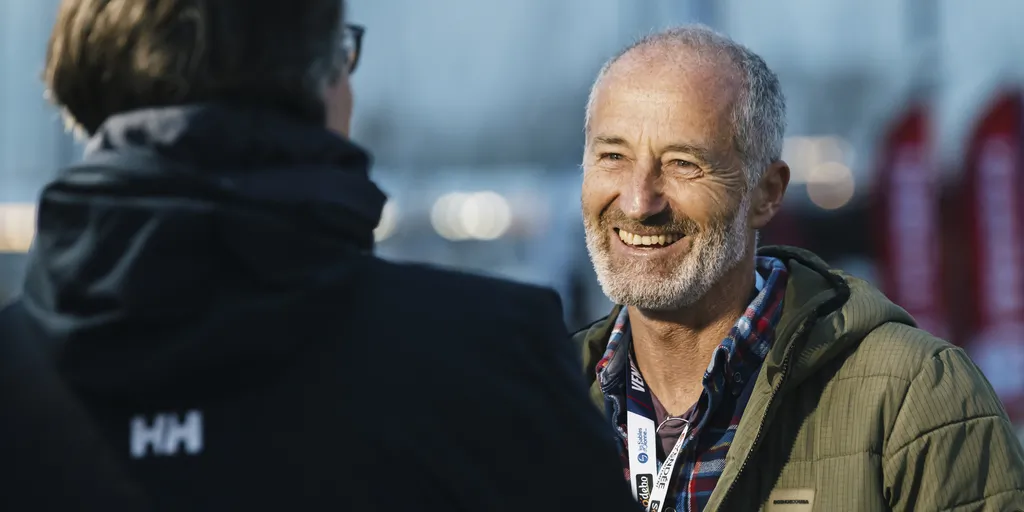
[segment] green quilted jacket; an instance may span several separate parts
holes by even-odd
[[[777,328],[775,342],[760,371],[728,456],[724,471],[706,510],[741,511],[1024,511],[1024,451],[988,381],[962,350],[915,328],[913,318],[865,282],[829,268],[813,254],[796,248],[766,247],[759,253],[783,259],[790,272],[783,313]],[[603,409],[604,402],[593,369],[603,353],[619,306],[607,318],[576,334],[594,402]]]

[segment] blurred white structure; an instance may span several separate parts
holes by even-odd
[[[55,17],[57,0],[0,0],[0,202],[33,201],[39,188],[52,177],[54,172],[73,157],[71,138],[65,132],[59,114],[44,98],[41,79],[48,35]]]
[[[586,92],[601,62],[634,38],[665,26],[692,21],[708,22],[758,51],[780,75],[789,99],[791,136],[833,136],[849,141],[860,159],[846,163],[860,192],[878,131],[912,91],[927,83],[934,87],[940,151],[937,161],[948,161],[958,155],[971,116],[989,89],[1024,78],[1024,34],[1017,25],[1024,16],[1024,2],[1013,0],[709,0],[539,0],[507,2],[387,0],[348,0],[351,20],[368,26],[363,63],[354,78],[357,97],[355,136],[376,152],[378,162],[386,166],[418,167],[427,172],[451,166],[533,165],[567,167],[578,161],[582,140],[581,123]],[[45,102],[40,81],[45,45],[58,0],[0,0],[0,201],[29,201],[54,170],[77,154],[54,109]],[[794,169],[798,174],[809,175],[813,169]]]
[[[888,121],[916,90],[933,96],[938,135],[936,160],[954,170],[972,121],[990,91],[1003,83],[1024,82],[1023,2],[1016,0],[549,0],[491,1],[461,0],[348,0],[351,21],[367,26],[362,64],[353,79],[357,97],[354,138],[371,148],[381,169],[378,174],[392,198],[378,231],[382,254],[502,272],[549,282],[585,259],[578,213],[578,163],[581,157],[583,107],[592,78],[606,59],[638,36],[674,24],[700,20],[724,31],[761,54],[780,75],[789,100],[789,136],[785,157],[793,166],[795,202],[815,211],[844,207],[867,189],[876,141]],[[78,148],[64,131],[57,111],[45,102],[40,81],[46,42],[58,0],[0,0],[0,203],[30,203],[55,170],[77,157]],[[26,215],[16,205],[0,227],[0,239],[24,243]],[[433,243],[440,240],[430,222],[433,205],[451,193],[470,194],[443,201],[438,214],[440,230],[463,242]],[[479,244],[479,249],[459,257],[458,244]]]

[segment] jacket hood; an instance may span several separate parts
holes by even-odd
[[[759,255],[774,257],[783,261],[789,271],[787,289],[783,304],[783,312],[776,328],[776,340],[766,358],[763,370],[773,387],[782,374],[785,358],[791,353],[791,361],[786,385],[796,385],[815,373],[830,361],[856,347],[865,336],[877,327],[889,322],[915,325],[910,315],[865,281],[831,268],[813,253],[799,248],[782,246],[766,246],[757,251]],[[616,305],[610,315],[578,333],[575,338],[582,345],[584,368],[591,383],[596,378],[594,366],[604,353],[615,319],[622,306]],[[593,386],[592,397],[596,403],[603,404],[603,398],[598,387]]]
[[[79,391],[121,396],[126,399],[170,393],[179,398],[191,386],[202,391],[209,380],[224,380],[226,367],[236,379],[240,372],[262,372],[315,337],[306,330],[323,311],[299,305],[351,279],[363,254],[372,251],[372,234],[386,197],[368,178],[369,157],[363,150],[320,127],[302,122],[277,111],[226,105],[195,105],[130,112],[110,118],[90,142],[83,162],[68,169],[42,191],[37,236],[30,257],[22,304],[33,323],[55,342],[61,368]],[[337,307],[344,308],[344,298],[333,297]]]
[[[783,312],[776,331],[777,341],[767,356],[765,368],[769,382],[774,383],[780,372],[788,349],[793,351],[788,385],[797,385],[829,362],[855,348],[867,334],[883,324],[893,322],[915,326],[913,318],[874,287],[860,279],[830,268],[825,262],[809,251],[792,247],[769,246],[761,249],[758,254],[782,259],[790,272]]]

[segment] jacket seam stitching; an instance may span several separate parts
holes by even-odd
[[[789,463],[813,463],[831,459],[867,454],[873,456],[882,457],[881,453],[871,449],[866,449],[847,453],[804,459],[790,459]]]
[[[902,451],[907,449],[915,442],[925,437],[945,428],[954,427],[977,421],[993,419],[1001,419],[1000,415],[996,413],[990,413],[983,415],[960,419],[940,425],[919,433],[910,441],[898,449],[891,452],[886,458],[889,459],[896,456]]]
[[[872,374],[870,375],[858,375],[838,377],[831,379],[831,383],[841,382],[847,380],[858,379],[875,378],[882,377],[891,379],[896,380],[907,383],[911,383],[913,381],[904,377],[887,374]]]

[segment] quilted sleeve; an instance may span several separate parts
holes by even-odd
[[[1004,410],[986,378],[961,349],[950,347],[924,361],[909,387],[896,418],[892,432],[883,449],[884,484],[889,503],[893,511],[1024,511],[1024,453]]]

